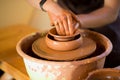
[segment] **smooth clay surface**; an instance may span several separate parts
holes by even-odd
[[[80,35],[80,34],[76,36],[75,35],[75,39],[73,36],[74,39],[73,40],[63,41],[59,41],[55,40],[52,36],[48,34],[44,40],[45,40],[45,42],[49,48],[54,49],[52,50],[64,51],[68,51],[73,50],[80,47],[81,43],[83,46],[82,42],[83,44],[83,39]],[[39,45],[39,44],[38,43],[38,45]]]
[[[107,68],[103,68],[105,69],[100,69],[90,72],[90,73],[87,78],[86,80],[120,80],[120,70],[119,69]]]
[[[79,45],[80,46],[76,49],[71,50],[63,51],[56,50],[49,48],[45,42],[45,37],[41,38],[40,38],[34,42],[32,46],[32,50],[33,50],[35,54],[41,57],[51,60],[75,60],[79,59],[84,58],[87,56],[91,55],[96,49],[96,44],[92,39],[84,37],[83,40],[82,44],[81,42],[76,43],[76,45],[72,44],[71,45],[71,41],[67,42],[58,42],[54,41],[54,43],[52,40],[52,43],[49,39],[48,41],[53,47],[59,49],[59,48],[66,49],[67,47],[67,49],[69,48],[70,49],[71,47]],[[57,45],[61,45],[62,46],[57,46]],[[56,45],[53,46],[53,44],[54,44]]]
[[[96,44],[94,40],[91,40],[93,39],[89,37],[85,37],[82,33],[81,35],[81,32],[79,28],[73,36],[72,35],[70,36],[61,36],[57,35],[57,33],[55,29],[56,28],[52,28],[45,37],[40,38],[33,43],[32,48],[33,52],[37,55],[44,58],[51,60],[75,60],[79,59],[84,58],[87,56],[88,56],[93,53],[96,49]],[[68,39],[68,41],[64,41],[65,38],[65,40]],[[57,41],[56,39],[55,37],[57,37]],[[73,40],[70,40],[71,39]]]

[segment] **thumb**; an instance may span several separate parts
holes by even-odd
[[[54,23],[52,22],[50,22],[50,26],[54,26]]]

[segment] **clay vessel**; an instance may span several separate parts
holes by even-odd
[[[78,29],[75,34],[70,36],[61,36],[57,35],[56,29],[54,28],[52,28],[48,33],[45,40],[48,47],[55,50],[64,51],[72,50],[77,48],[81,45],[82,41],[82,36],[81,38],[80,32]]]
[[[96,42],[90,38],[85,37],[83,36],[82,38],[81,34],[81,30],[79,29],[77,30],[75,34],[76,34],[78,35],[68,36],[70,37],[66,36],[60,36],[56,34],[55,34],[57,32],[56,31],[55,28],[52,28],[45,37],[40,38],[35,41],[34,42],[32,45],[32,50],[34,53],[35,54],[43,58],[45,58],[51,60],[63,61],[64,60],[72,60],[81,59],[86,57],[92,54],[96,49]],[[63,37],[65,40],[68,39],[69,39],[68,41],[63,41]],[[54,38],[57,36],[57,39]],[[52,33],[54,32],[55,32],[55,33]],[[70,40],[71,39],[73,40]]]
[[[31,34],[22,38],[17,44],[16,48],[19,55],[23,58],[24,62],[24,63],[26,67],[27,72],[31,80],[81,80],[85,79],[89,72],[90,72],[97,69],[103,68],[105,59],[107,55],[111,52],[112,48],[112,45],[109,39],[103,35],[92,31],[86,30],[82,30],[83,34],[85,34],[86,37],[90,37],[94,40],[95,40],[97,44],[97,48],[95,52],[90,56],[86,58],[79,60],[72,61],[74,60],[68,61],[59,61],[49,60],[39,57],[32,52],[32,43],[39,38],[42,37],[41,34],[42,33],[37,33]]]
[[[47,39],[46,37],[42,37],[38,39],[33,42],[32,46],[32,50],[34,53],[35,54],[43,58],[45,58],[51,60],[63,61],[64,60],[72,60],[81,59],[86,57],[90,55],[94,52],[95,52],[97,45],[96,47],[96,43],[95,41],[91,39],[86,37],[82,37],[82,41],[78,41],[80,40],[76,41],[76,40],[74,41],[63,42],[55,41],[54,40],[50,41],[52,39],[47,40],[49,44],[49,46],[53,47],[53,49],[47,46],[46,41],[45,43],[45,39]],[[75,44],[71,43],[73,42],[77,43]],[[65,49],[69,49],[68,51]],[[78,48],[75,47],[77,46]],[[77,49],[72,49],[75,48]],[[71,47],[71,51],[70,49]]]
[[[64,41],[70,41],[74,39],[76,35],[77,37],[78,35],[81,36],[80,33],[79,29],[78,31],[77,29],[76,32],[72,35],[66,36],[62,36],[58,34],[57,33],[56,28],[53,28],[49,30],[48,33],[48,34],[54,38],[54,40],[66,42]]]
[[[103,68],[105,69],[101,69],[95,70],[91,72],[90,72],[88,76],[85,80],[120,80],[120,70],[119,69],[107,68]]]

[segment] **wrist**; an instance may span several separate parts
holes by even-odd
[[[39,3],[39,5],[42,11],[46,11],[43,9],[43,6],[47,0],[41,0]]]
[[[58,10],[61,11],[62,9],[56,2],[55,0],[47,0],[43,6],[43,9],[48,12],[48,11],[52,12],[56,12],[57,14]]]
[[[46,8],[43,6],[45,5],[49,3],[51,3],[49,2],[53,0],[41,0],[39,3],[39,7],[40,7],[42,11],[46,12]]]
[[[79,15],[76,15],[76,18],[79,24],[79,28],[83,28],[83,24],[81,23],[83,23],[82,20]]]
[[[52,0],[46,0],[46,2],[42,5],[42,9],[45,11],[48,11],[50,7],[50,5],[51,5],[55,2]]]

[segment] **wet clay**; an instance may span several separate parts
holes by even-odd
[[[66,37],[60,36],[57,35],[57,39],[59,40],[56,40],[56,35],[57,31],[56,33],[55,28],[54,28],[52,29],[51,29],[47,35],[45,36],[47,37],[44,37],[40,38],[33,43],[32,48],[33,52],[37,55],[44,58],[51,60],[75,60],[85,58],[87,56],[91,55],[96,49],[96,44],[94,40],[93,40],[89,37],[85,37],[85,35],[82,36],[81,32],[80,34],[80,30],[77,30],[76,34],[78,35],[73,35],[73,37],[71,36],[67,37],[69,36]],[[64,38],[65,40],[69,38],[71,38],[67,41],[58,41]],[[52,32],[52,36],[51,34]],[[61,39],[58,39],[59,38]],[[73,40],[70,40],[71,39]]]
[[[62,36],[57,33],[56,28],[53,28],[48,31],[48,35],[52,36],[54,39],[54,40],[66,42],[66,41],[70,41],[74,39],[76,37],[74,36],[80,35],[81,37],[80,32],[80,30],[79,29],[75,31],[76,32],[72,35],[66,36]]]
[[[79,47],[79,48],[73,50],[67,51],[62,51],[54,50],[48,47],[45,42],[45,37],[41,38],[35,41],[32,46],[32,50],[33,50],[35,54],[41,57],[51,60],[75,60],[79,59],[84,58],[87,56],[91,55],[96,49],[96,44],[92,39],[88,38],[84,37],[86,38],[83,38],[83,42],[82,43]],[[64,45],[63,48],[65,48]]]
[[[81,30],[81,33],[84,34],[84,38],[85,37],[92,40],[96,43],[96,50],[90,55],[81,59],[73,60],[49,60],[49,59],[38,56],[32,51],[32,47],[33,43],[39,39],[43,39],[46,35],[46,33],[43,37],[43,34],[39,33],[29,34],[31,35],[26,36],[23,38],[18,42],[16,47],[17,51],[19,54],[23,59],[25,66],[27,70],[28,75],[29,75],[31,80],[64,80],[81,80],[85,79],[89,72],[90,72],[97,69],[103,68],[104,62],[107,55],[109,55],[109,54],[112,49],[112,45],[108,38],[105,37],[105,36],[95,32],[87,30]],[[41,52],[44,54],[46,54],[43,51]]]
[[[87,79],[84,80],[120,80],[120,70],[119,69],[107,68],[103,68],[105,69],[100,69],[90,72],[90,73],[87,78]]]

